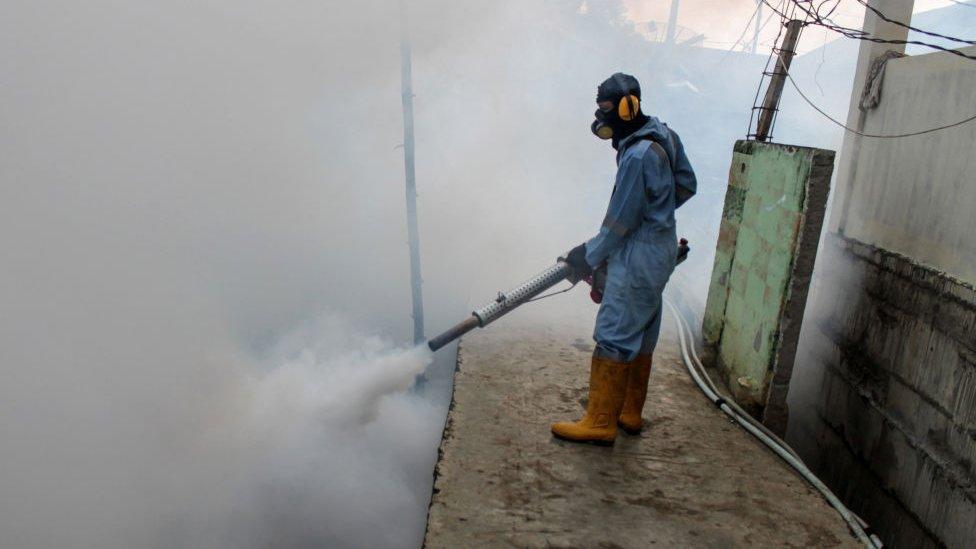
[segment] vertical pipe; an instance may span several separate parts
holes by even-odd
[[[776,66],[772,74],[760,111],[756,132],[756,140],[763,142],[767,140],[769,136],[785,83],[787,73],[791,64],[795,51],[803,21],[797,20],[791,20],[786,25],[786,32],[779,50]]]
[[[676,35],[679,3],[679,0],[672,0],[670,11],[665,43],[670,44],[674,44]]]
[[[401,69],[403,124],[404,138],[403,146],[405,171],[405,191],[412,292],[412,315],[414,323],[414,343],[419,344],[425,341],[421,271],[420,266],[419,235],[417,216],[417,201],[414,152],[415,154],[411,54],[407,13],[407,7],[405,1],[400,1],[401,19]]]
[[[761,28],[763,0],[757,0],[757,7],[753,38],[750,51],[754,54],[758,52],[758,41]]]

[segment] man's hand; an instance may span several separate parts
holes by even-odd
[[[585,243],[577,246],[568,252],[565,259],[566,263],[574,270],[574,277],[578,280],[585,278],[592,274],[592,269],[585,259],[586,249]]]

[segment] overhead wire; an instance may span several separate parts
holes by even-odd
[[[767,16],[765,20],[762,24],[759,30],[760,34],[773,18],[776,14],[772,13]]]
[[[830,16],[840,7],[841,0],[835,0],[832,8],[824,15],[822,17],[827,20],[830,20]],[[826,4],[833,0],[823,0],[817,7],[817,12],[819,13],[822,7]]]
[[[828,34],[826,31],[824,34],[824,42],[821,48],[821,59],[814,73],[814,81],[820,91],[821,96],[825,95],[824,94],[824,90],[819,81],[818,77],[822,68],[826,61],[826,57],[827,43]]]
[[[724,63],[726,60],[732,53],[734,49],[740,42],[744,34],[744,32],[734,44],[729,48],[727,50],[717,63],[718,64]],[[776,14],[774,13],[770,13],[761,24],[758,30],[757,34],[761,34],[764,29],[765,29]],[[749,24],[754,19],[750,18],[746,25],[746,30],[748,30]],[[751,53],[757,53],[756,51]]]
[[[842,26],[817,13],[816,9],[811,9],[803,4],[808,4],[812,7],[812,0],[790,0],[791,4],[807,15],[804,26],[813,25],[823,27],[848,38],[877,43],[904,45],[910,44],[923,46],[935,50],[947,53],[971,60],[976,60],[976,55],[971,55],[955,49],[919,40],[886,39],[875,36],[863,30]],[[790,17],[783,10],[779,10],[767,0],[762,0],[766,5],[783,17]],[[964,43],[970,43],[966,40],[955,37],[946,38]]]
[[[899,134],[875,134],[863,132],[850,127],[833,117],[818,106],[806,95],[795,81],[790,73],[780,61],[780,64],[793,87],[804,101],[820,114],[838,126],[849,132],[863,137],[887,139],[901,138],[915,136],[934,132],[958,126],[976,120],[976,114],[953,123],[927,129]]]
[[[813,109],[833,123],[849,132],[863,137],[885,139],[903,138],[930,133],[958,126],[976,120],[976,114],[952,123],[917,131],[895,134],[876,134],[860,131],[850,127],[829,114],[817,105],[803,92],[781,60],[777,56],[777,61],[793,87],[804,101]],[[798,9],[805,14],[804,25],[819,24],[815,21],[828,21],[830,15],[834,13],[841,0],[836,1],[826,15],[822,15],[818,12],[831,0],[824,0],[811,11],[802,5],[804,0],[785,0],[774,7],[768,0],[762,0],[772,11],[780,16],[782,25],[792,19]],[[765,76],[769,74],[769,63],[772,59],[775,52],[774,47],[768,59],[754,99],[754,103],[749,125],[749,135],[751,136],[752,123],[754,118],[759,96]],[[906,43],[915,43],[911,41],[892,41],[873,38],[860,38],[865,40]],[[963,55],[972,59],[976,57],[964,55],[957,51],[938,47],[948,52]],[[789,1],[793,9],[788,13],[783,3]],[[912,27],[902,24],[901,25],[912,30],[920,30]],[[826,28],[837,31],[831,26],[820,24]],[[783,27],[775,40],[777,44]],[[805,1],[813,7],[812,0]],[[856,0],[862,4],[863,0]],[[864,31],[856,31],[865,34]],[[933,47],[937,46],[924,44]]]
[[[762,4],[757,1],[756,7],[737,39],[733,44],[728,50],[728,52],[732,52],[736,46],[740,43],[749,29],[750,25],[753,21],[758,15]]]
[[[884,21],[916,32],[930,36],[972,45],[976,44],[976,41],[967,39],[959,38],[928,31],[910,25],[890,18],[882,12],[864,0],[856,0],[856,1],[875,14]]]

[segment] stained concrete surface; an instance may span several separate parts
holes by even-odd
[[[737,402],[758,417],[776,433],[785,433],[788,416],[786,399],[791,379],[798,336],[817,250],[834,159],[834,151],[774,143],[740,140],[735,143],[722,219],[703,321],[703,335],[708,349],[707,360],[719,368],[720,376],[730,387]]]
[[[868,521],[891,547],[932,548],[971,548],[976,538],[976,341],[976,288],[902,255],[832,233],[823,241],[824,263],[818,266],[818,275],[804,327],[790,399],[792,415],[787,437],[807,463],[852,509]]]
[[[613,448],[567,443],[550,437],[550,422],[579,417],[586,403],[592,309],[584,315],[550,306],[534,318],[516,315],[466,337],[460,345],[453,400],[441,447],[425,542],[427,547],[711,547],[764,546],[821,547],[858,546],[841,519],[806,483],[766,448],[734,424],[704,398],[682,367],[671,318],[666,319],[651,378],[651,388],[643,417],[651,422],[639,437],[620,434]]]

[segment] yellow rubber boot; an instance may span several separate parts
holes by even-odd
[[[591,363],[589,393],[586,413],[580,421],[574,423],[568,422],[552,424],[551,431],[556,437],[571,441],[610,445],[614,442],[617,430],[617,421],[624,398],[630,364],[593,356]]]
[[[646,397],[650,372],[652,364],[652,354],[641,354],[632,362],[630,367],[624,402],[618,420],[618,425],[627,433],[633,435],[639,434],[642,427],[642,412]]]

